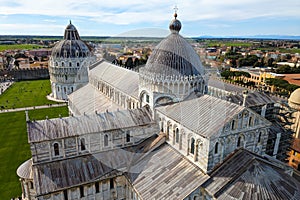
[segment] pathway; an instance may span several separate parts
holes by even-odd
[[[35,106],[28,107],[18,108],[12,109],[0,110],[0,113],[13,112],[15,112],[29,110],[41,109],[55,107],[60,107],[67,106],[67,103],[62,103],[60,104],[51,104],[47,105]]]

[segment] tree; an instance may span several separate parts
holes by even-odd
[[[133,61],[132,57],[130,57],[126,60],[125,65],[125,67],[127,68],[131,68],[129,69],[133,68]]]

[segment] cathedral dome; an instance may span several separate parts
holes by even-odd
[[[77,30],[74,25],[70,22],[70,24],[66,27],[64,35],[64,39],[56,44],[53,48],[52,51],[52,57],[55,58],[75,58],[86,57],[90,56],[90,50],[86,44],[81,40]]]
[[[293,92],[292,93],[290,96],[289,100],[288,98],[289,104],[292,108],[298,109],[296,110],[300,110],[300,88],[297,89]]]
[[[195,51],[191,45],[179,34],[181,27],[181,22],[177,19],[177,15],[175,12],[175,19],[172,20],[169,26],[169,28],[172,33],[163,40],[153,49],[152,53],[149,57],[144,70],[152,73],[159,74],[167,76],[177,75],[178,76],[182,75],[186,76],[195,75],[199,75],[204,74],[204,69],[201,63],[199,56]]]

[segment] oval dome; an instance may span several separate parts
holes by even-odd
[[[164,75],[168,76],[177,75],[183,75],[187,76],[194,75],[204,74],[204,69],[201,63],[199,56],[194,49],[179,33],[180,29],[181,29],[181,25],[180,21],[176,19],[177,15],[175,17],[171,22],[169,27],[171,32],[171,34],[164,39],[153,49],[152,53],[149,57],[144,70],[152,73]]]
[[[300,88],[296,89],[295,92],[294,90],[290,96],[289,100],[287,101],[289,101],[289,105],[294,108],[296,109],[300,109]]]
[[[64,35],[64,39],[59,42],[53,47],[51,55],[54,58],[69,58],[86,57],[90,56],[90,50],[86,44],[81,40],[77,30],[74,25],[70,23],[67,27],[66,27]]]

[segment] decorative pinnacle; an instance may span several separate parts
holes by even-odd
[[[178,9],[177,5],[175,5],[174,10],[175,11],[174,16],[176,20],[177,17],[177,13]]]
[[[68,20],[70,21],[70,25],[71,23],[72,25],[71,20]]]

